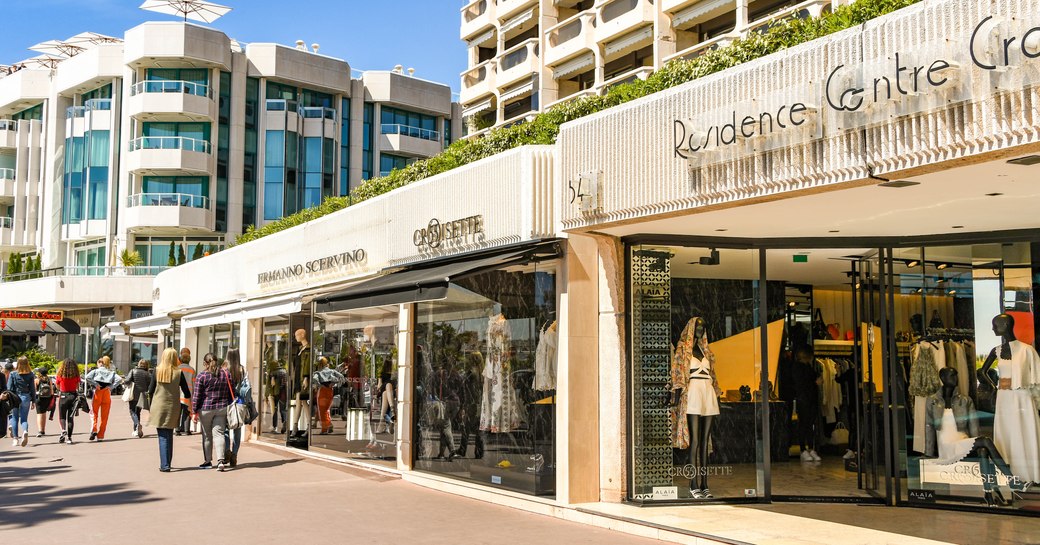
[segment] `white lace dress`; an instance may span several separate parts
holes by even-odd
[[[1040,357],[1032,346],[1017,340],[1011,342],[1011,359],[998,359],[998,371],[1001,379],[1011,379],[1010,389],[998,389],[997,394],[994,421],[994,445],[1008,463],[1014,474],[1028,482],[1040,482],[1040,418],[1030,389],[1040,387]]]
[[[943,414],[940,429],[937,434],[938,458],[935,463],[942,465],[949,465],[960,461],[966,457],[974,447],[975,439],[958,430],[954,414],[952,408],[945,408]]]
[[[483,373],[483,389],[481,403],[480,429],[494,433],[507,433],[522,426],[524,421],[524,408],[513,384],[511,368],[508,358],[511,341],[508,323],[500,314],[490,318],[487,335],[487,351]]]

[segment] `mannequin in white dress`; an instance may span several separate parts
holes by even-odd
[[[690,484],[690,493],[692,499],[709,499],[714,498],[708,487],[707,473],[709,442],[714,418],[720,414],[718,398],[721,392],[715,372],[715,356],[709,347],[705,321],[699,317],[689,320],[681,335],[672,358],[671,375],[673,391],[671,400],[676,412],[673,433],[673,446],[680,448],[689,447],[689,457],[692,474]]]

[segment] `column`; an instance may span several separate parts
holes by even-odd
[[[397,415],[396,433],[397,437],[397,466],[399,470],[411,470],[413,466],[413,427],[414,417],[413,413],[414,377],[414,351],[415,343],[414,332],[415,314],[416,304],[404,304],[400,306],[397,344],[398,352],[398,364]]]

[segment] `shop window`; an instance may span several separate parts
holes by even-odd
[[[556,262],[543,262],[493,271],[454,281],[445,300],[417,304],[413,436],[415,468],[530,494],[552,496],[555,492],[555,407],[557,330],[556,317]]]

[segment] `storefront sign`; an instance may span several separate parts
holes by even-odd
[[[910,502],[923,503],[935,503],[935,494],[933,490],[913,489],[908,489],[908,499]]]
[[[482,214],[443,223],[435,218],[430,220],[425,228],[416,229],[413,234],[413,244],[418,248],[436,249],[444,243],[450,243],[463,244],[469,242],[478,242],[483,240],[484,230],[484,222]]]
[[[669,471],[669,476],[674,477],[680,477],[688,479],[698,476],[733,476],[733,466],[709,466],[699,467],[688,464],[680,467],[672,467]]]
[[[37,310],[0,309],[0,319],[35,320],[44,320],[61,321],[64,317],[63,311]]]
[[[979,463],[963,461],[946,465],[941,465],[932,460],[920,460],[921,483],[932,483],[956,485],[983,486],[984,480],[992,478],[983,474]],[[1008,486],[1008,477],[996,470],[996,484],[1003,486]]]
[[[358,249],[341,253],[260,273],[257,276],[257,283],[262,286],[275,283],[314,276],[323,276],[363,266],[367,260],[367,252],[363,249]]]
[[[1032,22],[987,16],[971,27],[972,31],[955,42],[944,37],[917,44],[912,50],[888,52],[856,62],[836,64],[826,69],[821,79],[737,103],[726,110],[703,112],[689,119],[673,119],[673,157],[689,160],[694,165],[747,155],[886,122],[893,118],[929,111],[973,98],[972,92],[991,94],[1001,89],[1021,89],[1040,81],[1040,16],[1034,14]]]

